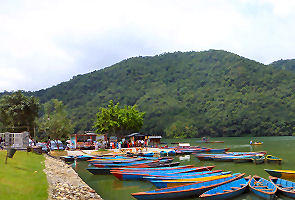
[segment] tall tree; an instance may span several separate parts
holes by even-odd
[[[111,99],[107,108],[100,107],[99,112],[98,111],[96,120],[93,127],[97,128],[96,132],[99,133],[104,133],[102,134],[110,133],[120,137],[131,132],[138,131],[140,130],[143,124],[143,118],[145,114],[145,113],[138,110],[136,105],[132,106],[124,106],[124,108],[120,108],[120,104],[119,103],[115,104]]]
[[[56,99],[52,99],[52,100],[47,102],[43,105],[44,111],[44,115],[39,120],[39,130],[47,134],[44,134],[50,137],[50,139],[56,140],[60,140],[62,138],[67,138],[73,131],[74,125],[68,117],[67,112],[63,103],[63,102]]]
[[[11,131],[22,131],[26,130],[28,131],[33,130],[35,124],[35,120],[38,115],[39,107],[39,101],[36,97],[30,96],[25,96],[20,90],[9,95],[5,95],[1,97],[0,102],[0,122],[6,130]]]

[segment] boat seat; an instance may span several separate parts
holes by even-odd
[[[234,190],[222,190],[225,192],[232,192]]]
[[[283,189],[294,190],[294,187],[283,187]]]
[[[269,191],[270,190],[274,190],[272,189],[259,189],[261,190],[265,190]]]

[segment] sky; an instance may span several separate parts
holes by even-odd
[[[123,0],[20,0],[0,0],[0,92],[21,90],[34,91],[47,88],[69,80],[74,76],[105,68],[121,61],[127,58],[139,56],[152,56],[166,52],[185,51],[202,51],[212,49],[222,49],[265,64],[281,59],[295,59],[295,0]]]

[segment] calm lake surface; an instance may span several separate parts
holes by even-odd
[[[212,141],[217,140],[221,140],[226,143],[201,143],[199,138],[181,139],[163,139],[162,142],[167,142],[170,147],[172,142],[187,142],[194,146],[201,146],[213,148],[230,148],[230,151],[266,151],[270,154],[279,157],[283,159],[283,163],[281,165],[275,164],[265,164],[256,165],[252,163],[215,162],[211,161],[200,161],[192,155],[176,156],[175,157],[174,161],[179,161],[183,165],[191,164],[196,166],[215,165],[214,170],[221,169],[224,171],[231,171],[235,173],[239,172],[248,175],[258,175],[264,178],[268,178],[269,175],[263,169],[276,169],[295,170],[295,137],[289,136],[285,137],[255,137],[257,138],[249,137],[235,137],[217,138],[211,139]],[[104,200],[134,200],[130,193],[157,189],[150,183],[142,181],[120,181],[112,175],[93,175],[86,170],[88,163],[84,161],[82,162],[77,162],[74,168],[83,180],[99,194]],[[248,199],[261,199],[250,193],[235,198],[235,200]],[[263,145],[253,146],[248,145],[250,140],[264,142]],[[289,199],[288,197],[281,196],[277,199]],[[184,199],[187,200],[197,199],[196,198]]]

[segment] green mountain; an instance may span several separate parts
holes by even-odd
[[[287,60],[279,60],[274,62],[269,65],[272,65],[274,67],[285,70],[294,71],[295,71],[295,59],[291,59]]]
[[[96,113],[99,107],[107,105],[109,100],[119,101],[121,105],[126,104],[130,105],[137,104],[140,110],[146,112],[142,131],[157,134],[166,134],[171,137],[195,137],[207,135],[214,136],[228,136],[253,135],[257,136],[268,135],[292,135],[295,127],[295,73],[280,69],[280,63],[274,63],[268,66],[222,50],[211,50],[200,52],[184,52],[167,53],[150,57],[137,57],[124,60],[110,67],[82,75],[75,76],[71,80],[50,88],[31,93],[39,97],[42,103],[56,97],[65,103],[72,118],[77,123],[76,130],[91,130]]]

